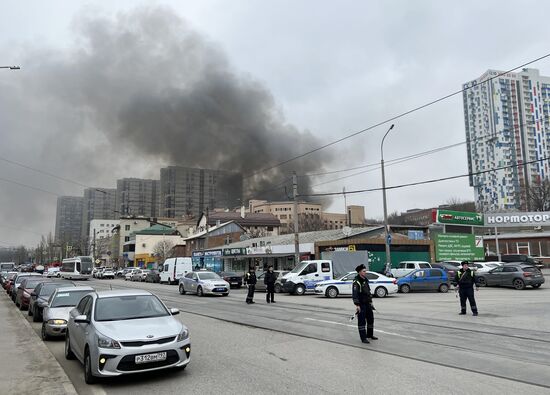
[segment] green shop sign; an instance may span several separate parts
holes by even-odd
[[[484,222],[482,214],[471,212],[465,212],[446,210],[433,210],[433,221],[437,223],[448,224],[464,225],[475,226],[484,226]]]
[[[477,260],[484,260],[484,251],[483,247],[476,247],[476,240],[474,235],[470,234],[463,234],[447,233],[445,234],[437,234],[435,239],[436,257],[436,261],[451,260],[466,260],[470,261]]]

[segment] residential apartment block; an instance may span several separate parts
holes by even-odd
[[[530,209],[526,191],[530,185],[549,178],[548,161],[542,161],[523,166],[513,166],[534,161],[549,156],[550,139],[550,77],[540,76],[539,71],[535,69],[524,69],[518,73],[507,73],[499,77],[500,71],[489,70],[477,79],[464,84],[463,100],[468,157],[468,167],[471,175],[469,181],[474,190],[476,204],[479,210],[486,212],[511,209]],[[492,170],[482,174],[475,173]]]
[[[55,231],[55,241],[62,244],[66,243],[72,247],[79,247],[81,243],[82,221],[83,204],[84,200],[83,197],[67,196],[62,196],[57,198],[57,205]]]
[[[119,215],[116,209],[116,189],[98,188],[88,188],[84,190],[82,217],[82,237],[85,238],[89,237],[90,223],[93,219],[118,219]]]
[[[212,209],[216,207],[234,207],[240,204],[242,196],[242,175],[234,172],[173,166],[161,169],[160,180],[160,216],[172,218],[195,216],[197,219],[207,208]]]
[[[160,184],[159,180],[133,178],[126,178],[117,180],[117,187],[116,200],[117,208],[120,216],[136,216],[157,217],[159,214],[159,206]]]

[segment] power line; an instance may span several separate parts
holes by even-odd
[[[421,185],[438,182],[467,177],[478,175],[505,169],[517,167],[524,166],[535,163],[545,161],[550,159],[550,157],[546,157],[539,159],[535,160],[518,164],[518,163],[511,165],[494,168],[477,172],[458,175],[434,179],[398,185],[394,186],[390,186],[385,188],[386,190],[403,188],[413,186]],[[306,194],[299,195],[302,196],[310,197],[321,196],[330,196],[343,195],[345,192],[330,192],[328,193]],[[371,189],[367,189],[351,191],[346,191],[345,194],[355,194],[369,192],[380,191],[384,188],[373,188]]]
[[[268,171],[326,148],[371,130],[375,128],[391,122],[395,120],[406,116],[425,108],[462,93],[479,85],[487,83],[506,74],[544,59],[550,57],[550,53],[544,55],[518,66],[512,68],[480,82],[451,93],[439,98],[404,112],[365,128],[311,150],[276,164],[254,172],[242,178],[250,178],[258,174]]]
[[[21,183],[11,180],[3,178],[0,178],[0,181],[2,181],[15,184],[23,187],[39,191],[50,194],[56,196],[61,197],[62,195],[46,190],[36,187]]]

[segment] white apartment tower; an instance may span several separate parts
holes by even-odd
[[[462,88],[468,88],[463,92],[464,110],[470,178],[470,184],[474,189],[476,205],[483,212],[520,209],[526,210],[530,209],[526,196],[526,189],[533,184],[549,178],[548,161],[542,161],[523,166],[507,167],[539,160],[549,156],[550,138],[550,77],[540,76],[537,69],[524,69],[518,73],[508,73],[498,76],[501,72],[491,69],[475,80],[464,84]],[[481,174],[474,174],[484,171],[489,171]],[[501,168],[492,172],[488,170]]]

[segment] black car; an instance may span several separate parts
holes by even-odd
[[[243,276],[238,274],[234,272],[220,272],[219,274],[223,279],[229,283],[231,288],[239,288],[242,286],[243,280]]]
[[[145,277],[145,282],[158,283],[160,283],[160,272],[157,270],[153,269],[148,272]]]
[[[47,304],[49,298],[57,288],[64,287],[75,286],[74,282],[68,281],[55,281],[53,282],[43,282],[37,285],[37,286],[31,294],[30,300],[29,304],[28,315],[33,317],[33,322],[38,322],[42,321],[42,315],[43,309]]]
[[[449,263],[443,262],[438,262],[440,263],[435,263],[431,265],[433,268],[437,268],[442,269],[446,271],[450,282],[454,285],[455,285],[455,278],[456,274],[459,269],[454,265]]]

